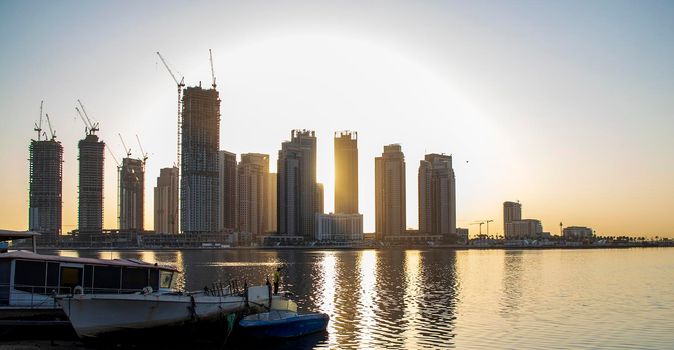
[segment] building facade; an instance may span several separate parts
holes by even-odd
[[[332,213],[328,214],[316,213],[316,231],[317,229],[316,239],[320,241],[357,241],[363,239],[363,218],[362,214],[346,214]]]
[[[102,230],[103,220],[103,195],[104,173],[104,153],[105,143],[99,140],[98,136],[91,132],[83,139],[78,142],[79,154],[79,178],[78,209],[78,229],[80,234],[100,234]]]
[[[236,154],[222,150],[218,152],[218,231],[224,231],[228,230],[232,231],[237,229],[237,213],[238,209],[237,192],[237,165]]]
[[[335,132],[334,142],[335,178],[334,209],[337,214],[358,214],[358,159],[357,133],[349,131]]]
[[[277,178],[278,208],[278,233],[283,235],[302,236],[306,239],[314,239],[315,233],[315,213],[322,211],[322,203],[318,203],[322,198],[322,192],[316,181],[316,139],[314,131],[302,130],[293,130],[291,134],[291,141],[283,142],[279,153],[277,167],[278,171]]]
[[[145,165],[143,161],[139,159],[127,158],[122,158],[122,165],[119,169],[119,187],[118,208],[119,230],[126,231],[140,232],[144,231],[144,177]]]
[[[387,235],[400,235],[406,232],[406,190],[405,167],[404,155],[399,144],[386,145],[381,157],[375,157],[375,238],[382,241]]]
[[[506,224],[506,239],[534,239],[541,238],[543,231],[542,225],[540,220],[534,219],[522,219],[524,220],[511,221]]]
[[[266,221],[267,220],[266,226],[267,230],[266,232],[277,232],[277,217],[278,212],[277,207],[277,173],[269,173],[267,179],[268,185],[267,189],[266,204],[265,204],[267,215]]]
[[[503,227],[504,236],[507,238],[512,235],[508,230],[508,226],[507,224],[514,221],[518,221],[522,220],[522,208],[520,202],[515,202],[507,201],[503,203],[503,221],[504,229]]]
[[[218,232],[219,204],[218,196],[219,192],[218,152],[219,148],[220,102],[218,91],[214,89],[203,89],[199,86],[184,89],[182,104],[181,135],[180,222],[182,232],[189,233]]]
[[[179,234],[179,170],[176,166],[171,168],[164,168],[160,169],[160,175],[157,179],[157,185],[154,189],[154,232],[164,234]]]
[[[241,154],[241,160],[238,165],[237,175],[238,179],[238,231],[250,233],[255,236],[268,232],[269,213],[268,203],[269,187],[269,155],[265,154],[251,153]]]
[[[588,227],[571,226],[563,228],[563,235],[565,239],[570,240],[581,240],[594,237],[592,229]]]
[[[53,240],[62,233],[62,183],[63,161],[63,147],[59,141],[53,140],[41,140],[31,140],[29,151],[30,156],[29,185],[29,220],[28,229],[42,234],[41,240]]]
[[[455,177],[452,165],[452,157],[444,154],[426,154],[424,160],[421,160],[418,173],[419,227],[419,232],[424,234],[445,235],[456,234],[456,206]]]

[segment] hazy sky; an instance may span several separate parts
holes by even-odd
[[[28,221],[28,148],[42,98],[64,149],[64,232],[77,228],[77,143],[85,131],[73,107],[79,97],[100,124],[100,135],[121,160],[123,152],[118,132],[138,156],[135,134],[139,135],[149,156],[146,179],[146,229],[152,229],[152,191],[161,167],[171,166],[176,154],[176,87],[154,52],[159,50],[190,85],[211,83],[207,49],[212,49],[221,102],[221,148],[237,153],[256,152],[269,153],[275,170],[278,149],[293,128],[315,129],[318,137],[318,179],[325,184],[325,211],[334,209],[333,131],[349,129],[359,132],[360,206],[368,233],[374,229],[374,157],[381,153],[384,144],[401,142],[407,165],[407,223],[417,228],[417,169],[424,152],[453,153],[457,187],[457,221],[462,228],[479,219],[494,219],[489,232],[502,234],[502,201],[520,200],[524,217],[542,219],[544,230],[559,233],[559,224],[591,226],[600,234],[620,234],[674,236],[674,60],[674,1],[465,1],[356,2],[291,1],[204,2],[0,1],[0,117],[0,161],[4,168],[0,190],[0,228],[26,229]],[[117,228],[115,164],[106,151],[104,227]]]

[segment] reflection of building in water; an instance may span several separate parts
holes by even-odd
[[[524,273],[524,256],[522,251],[504,251],[504,263],[502,289],[500,307],[501,305],[501,313],[506,317],[510,316],[519,309],[521,301],[523,288],[522,283],[522,277]]]

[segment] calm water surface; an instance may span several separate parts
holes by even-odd
[[[145,261],[174,264],[184,272],[179,283],[189,290],[200,289],[216,280],[245,279],[251,284],[262,284],[280,263],[287,266],[282,279],[285,289],[294,292],[301,311],[315,310],[328,313],[331,319],[327,333],[280,344],[279,348],[433,348],[581,349],[602,348],[674,349],[674,248],[575,250],[478,251],[428,250],[363,250],[359,251],[243,250],[100,252],[58,251],[62,255],[110,258],[139,258]]]

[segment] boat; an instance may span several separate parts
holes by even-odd
[[[247,316],[240,321],[239,325],[244,334],[251,337],[260,338],[291,338],[324,331],[329,321],[329,315],[322,313],[314,313],[298,314],[297,312],[280,310],[271,310],[271,311]]]

